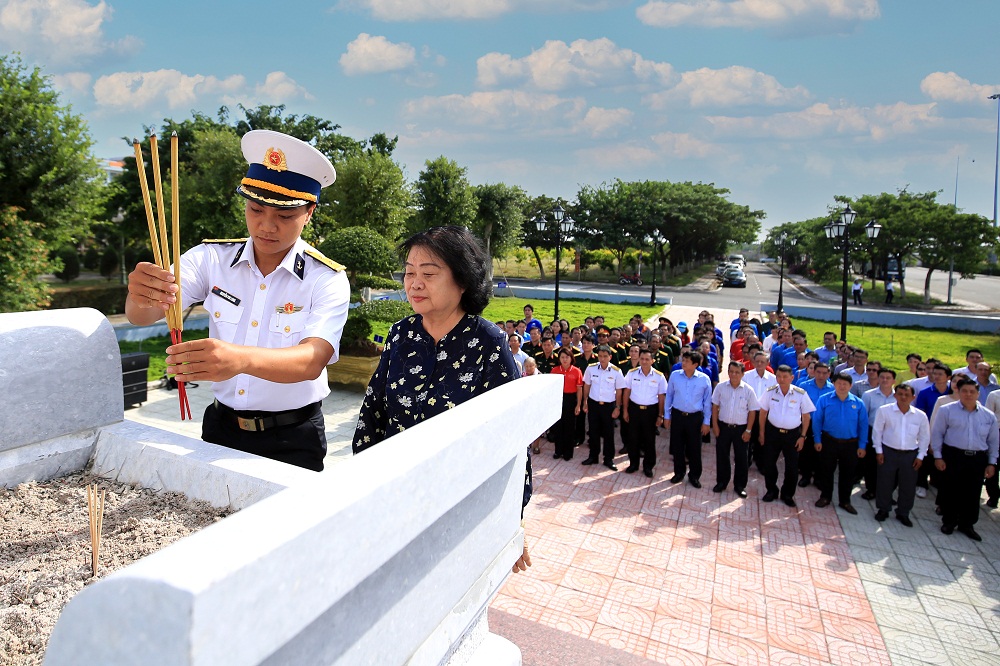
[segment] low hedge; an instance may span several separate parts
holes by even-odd
[[[360,289],[367,287],[374,289],[380,289],[397,290],[402,289],[403,285],[395,280],[373,275],[356,275],[352,281],[354,289]]]
[[[51,291],[51,302],[48,309],[58,309],[88,307],[99,311],[106,315],[120,314],[124,312],[125,302],[128,293],[127,286],[123,285],[112,284],[99,286],[55,290]]]

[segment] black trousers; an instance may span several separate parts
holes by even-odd
[[[893,302],[894,294],[894,290],[886,290],[885,294],[885,304],[890,304]]]
[[[748,467],[753,464],[755,458],[759,455],[760,449],[758,445],[761,428],[760,418],[755,419],[747,448]]]
[[[764,477],[766,491],[770,493],[779,493],[781,497],[793,498],[797,486],[799,452],[795,447],[796,442],[801,433],[801,425],[793,428],[784,430],[777,428],[768,421],[765,425],[765,445],[759,449],[760,455],[758,465]],[[777,483],[778,476],[777,463],[779,455],[783,455],[785,466],[784,477],[780,492]]]
[[[262,412],[236,411],[219,410],[213,401],[206,408],[203,419],[202,440],[315,471],[323,471],[327,446],[324,417],[321,408],[321,402],[313,403],[307,418],[300,423],[272,428],[261,432],[240,430],[232,415],[248,418],[267,416]]]
[[[690,479],[699,481],[702,473],[702,437],[701,430],[704,420],[703,412],[698,412],[687,414],[672,408],[670,416],[670,450],[674,463],[674,475],[684,477],[690,467]]]
[[[973,526],[979,520],[981,489],[988,458],[985,451],[971,452],[944,444],[942,448],[942,458],[947,466],[942,474],[941,485],[939,489],[939,498],[942,511],[942,524],[946,526],[966,528]]]
[[[643,461],[643,470],[651,472],[655,466],[656,462],[655,440],[657,432],[656,421],[658,417],[659,405],[655,403],[647,406],[642,406],[630,400],[628,404],[629,416],[628,431],[629,439],[627,444],[630,467],[635,468],[639,466],[641,454]]]
[[[896,516],[908,517],[914,503],[917,473],[912,467],[917,454],[916,450],[899,450],[883,445],[884,462],[879,466],[876,462],[878,476],[876,505],[879,511],[889,513],[891,509],[893,492],[898,485],[899,489]],[[868,455],[875,459],[874,451],[869,451]]]
[[[853,290],[853,297],[855,305],[863,305],[862,296],[862,292],[859,290]]]
[[[717,485],[728,486],[734,466],[735,467],[734,490],[744,490],[748,480],[748,443],[743,441],[743,435],[747,429],[746,424],[730,424],[719,421],[719,427],[720,431],[716,441]],[[730,461],[732,449],[733,453],[733,464]]]
[[[798,457],[798,472],[802,479],[812,480],[818,476],[817,471],[817,466],[818,452],[815,451],[811,428],[810,428],[810,433],[806,438],[803,448]]]
[[[576,416],[575,443],[578,446],[583,444],[586,439],[586,434],[587,416],[581,408],[580,414]]]
[[[868,427],[868,449],[865,458],[858,461],[862,471],[866,490],[877,494],[878,472],[878,466],[872,445],[870,444],[872,440],[872,428]]]
[[[821,497],[832,499],[835,472],[839,465],[838,492],[838,501],[842,504],[850,503],[858,461],[858,439],[837,439],[824,432],[822,436],[822,450],[819,456],[819,473],[816,480],[816,484],[819,488]]]
[[[575,391],[571,393],[563,393],[562,414],[555,427],[555,456],[563,457],[566,461],[572,459],[575,443],[576,414],[574,414],[577,401],[577,395]]]
[[[603,463],[612,463],[615,455],[614,434],[614,420],[612,416],[615,406],[613,401],[600,404],[592,399],[588,399],[589,441],[590,458],[596,460],[600,459],[603,452]]]

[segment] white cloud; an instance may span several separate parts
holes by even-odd
[[[665,132],[651,136],[652,140],[659,148],[661,153],[677,159],[702,158],[720,154],[722,148],[696,138],[688,133],[681,133]]]
[[[268,73],[263,84],[258,84],[255,88],[256,97],[266,102],[277,103],[282,103],[287,100],[300,98],[309,99],[314,99],[312,95],[302,86],[284,72],[276,71]]]
[[[19,51],[29,56],[57,65],[92,58],[107,52],[133,52],[141,44],[135,37],[129,37],[115,41],[108,39],[104,34],[103,25],[112,15],[112,8],[103,0],[94,6],[82,0],[0,0],[0,51]]]
[[[340,58],[340,65],[345,74],[350,76],[394,71],[408,68],[414,64],[416,55],[415,49],[407,43],[392,43],[383,36],[372,36],[366,33],[360,33],[356,39],[348,44],[346,52]]]
[[[553,94],[539,93],[511,90],[476,92],[466,96],[456,94],[437,97],[425,97],[408,102],[405,107],[405,115],[410,118],[424,118],[433,120],[436,125],[487,127],[492,131],[517,129],[558,128],[563,130],[577,123],[584,117],[586,105],[582,98],[564,98]]]
[[[246,83],[244,76],[234,75],[223,79],[198,74],[188,76],[176,70],[158,70],[150,72],[120,72],[99,77],[94,85],[94,96],[98,105],[120,109],[139,109],[165,102],[169,108],[189,107],[204,96],[234,95],[244,90]]]
[[[912,105],[900,102],[892,105],[878,105],[874,107],[853,107],[831,108],[828,104],[818,103],[800,111],[781,113],[763,117],[742,117],[710,116],[706,118],[720,134],[736,136],[743,138],[772,138],[792,140],[812,139],[838,135],[869,136],[876,140],[883,140],[899,134],[910,134],[928,126],[940,124],[941,120],[934,112],[935,104]]]
[[[597,107],[589,108],[577,127],[595,137],[602,136],[616,136],[620,130],[630,126],[634,115],[632,111],[623,108],[609,109]]]
[[[369,11],[375,19],[386,21],[409,21],[433,19],[485,19],[494,18],[517,10],[534,11],[582,11],[595,10],[625,4],[625,0],[341,0],[338,6],[346,8],[358,8]]]
[[[703,68],[681,74],[681,80],[676,86],[665,91],[649,95],[645,100],[653,109],[663,109],[672,102],[687,102],[691,107],[758,105],[774,106],[803,103],[810,98],[810,93],[803,86],[784,87],[773,76],[742,66],[733,66],[722,69]]]
[[[789,27],[811,27],[810,32],[842,32],[862,21],[877,19],[880,15],[878,0],[682,0],[678,1],[652,0],[637,9],[636,14],[642,23],[657,27],[673,27],[688,25],[712,28],[733,27],[749,29],[762,28],[782,29]]]
[[[556,40],[546,42],[543,47],[522,58],[515,58],[508,54],[493,52],[480,57],[477,62],[477,81],[480,86],[490,87],[512,82],[528,81],[533,87],[543,90],[562,90],[573,87],[585,87],[631,85],[640,82],[666,84],[674,77],[671,64],[649,61],[630,49],[617,47],[610,39],[600,38],[595,40],[580,39],[569,44]]]
[[[586,148],[575,151],[576,160],[581,164],[599,165],[605,169],[624,168],[633,168],[657,163],[662,160],[662,155],[657,151],[647,146],[632,143],[605,145]]]
[[[63,74],[57,74],[52,76],[54,87],[59,90],[77,92],[88,92],[92,78],[90,74],[85,72],[70,72]]]
[[[990,85],[975,84],[953,72],[934,72],[923,79],[920,85],[921,91],[932,99],[938,101],[947,101],[963,103],[973,102],[984,103],[992,103],[987,97],[1000,91],[1000,85]]]

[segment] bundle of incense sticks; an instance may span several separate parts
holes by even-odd
[[[98,490],[97,484],[87,484],[87,490],[88,510],[90,526],[90,533],[92,550],[91,559],[93,577],[97,577],[98,573],[100,547],[106,494],[105,490]]]
[[[155,262],[160,268],[169,271],[172,263],[177,289],[176,300],[166,312],[166,317],[172,344],[182,343],[183,321],[181,310],[181,280],[180,265],[178,158],[178,138],[175,131],[170,138],[171,180],[171,244],[168,240],[157,140],[155,134],[149,135],[150,151],[156,201],[156,211],[159,223],[159,232],[156,224],[139,139],[133,139],[133,143],[142,194],[147,220],[151,244]],[[178,392],[181,419],[192,419],[184,381],[178,381]],[[173,252],[168,254],[168,245]]]

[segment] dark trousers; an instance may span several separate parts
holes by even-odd
[[[878,464],[872,446],[869,444],[867,453],[865,458],[859,461],[864,480],[866,491],[872,492],[877,494],[878,472]],[[872,442],[872,428],[868,427],[868,442]]]
[[[810,434],[806,437],[804,445],[802,450],[799,454],[798,463],[798,472],[801,478],[812,481],[817,475],[817,464],[818,454],[815,450],[810,428]]]
[[[858,461],[858,439],[841,439],[835,438],[824,432],[821,437],[822,449],[819,453],[819,463],[816,484],[819,488],[821,497],[832,499],[835,472],[839,465],[838,492],[838,500],[840,504],[850,503]]]
[[[970,452],[944,444],[942,448],[942,458],[947,466],[942,475],[939,497],[942,513],[942,525],[965,528],[971,527],[979,520],[981,489],[987,463],[987,455],[986,451]]]
[[[733,466],[735,466],[734,489],[739,490],[745,489],[748,478],[748,443],[743,441],[743,435],[747,429],[745,424],[729,424],[719,421],[719,427],[720,431],[716,441],[717,485],[728,486],[732,472]],[[734,465],[730,461],[731,449],[734,453]]]
[[[859,290],[853,290],[853,297],[855,305],[863,305],[862,296],[862,292]]]
[[[683,478],[690,466],[690,478],[699,481],[702,473],[702,457],[701,453],[702,438],[701,429],[703,425],[704,417],[702,412],[687,414],[672,408],[670,416],[670,450],[674,463],[674,474]]]
[[[578,446],[583,444],[586,439],[586,434],[587,416],[581,408],[580,414],[576,416],[575,431],[575,444]]]
[[[1000,499],[1000,474],[994,474],[994,476],[988,479],[985,479],[985,486],[989,500],[996,500]]]
[[[747,448],[748,469],[753,463],[760,451],[760,447],[758,445],[761,426],[760,420],[758,417],[754,422],[751,433],[749,442]]]
[[[575,443],[576,416],[574,412],[577,402],[577,395],[575,391],[571,393],[563,393],[562,414],[560,421],[556,423],[555,444],[555,453],[557,457],[562,457],[566,460],[572,460]]]
[[[797,485],[799,452],[795,447],[796,442],[801,433],[801,426],[782,431],[767,421],[765,428],[765,445],[757,450],[761,453],[758,465],[764,477],[766,491],[770,493],[779,493],[777,482],[778,477],[777,462],[779,455],[783,455],[785,464],[784,478],[780,491],[780,497],[793,498]]]
[[[630,400],[628,404],[629,416],[628,431],[629,439],[627,444],[630,467],[638,468],[641,454],[643,461],[643,470],[652,472],[656,463],[655,439],[657,432],[656,421],[658,417],[659,405],[655,403],[647,406],[642,406]]]
[[[899,450],[883,445],[884,462],[880,465],[876,463],[878,479],[876,505],[878,510],[887,513],[891,510],[893,492],[898,485],[899,489],[896,512],[897,516],[908,517],[914,503],[917,473],[912,467],[917,454],[917,450]],[[874,459],[873,451],[869,451],[869,455]]]
[[[624,419],[625,409],[628,407],[623,406],[618,418],[623,452],[628,452],[628,447],[631,440],[629,433],[629,424]]]
[[[269,415],[264,412],[236,411],[226,407],[218,408],[214,402],[207,406],[203,418],[202,439],[208,442],[315,471],[322,471],[327,448],[324,417],[321,408],[321,401],[310,405],[307,418],[299,423],[271,428],[260,432],[242,430],[237,426],[236,417],[255,418]]]
[[[893,302],[894,294],[894,290],[886,290],[885,303],[886,304],[890,304]]]
[[[614,402],[607,402],[602,405],[593,399],[588,399],[589,441],[590,459],[599,460],[603,451],[603,463],[612,463],[615,455],[614,436],[614,420],[612,416],[615,407]]]

